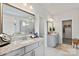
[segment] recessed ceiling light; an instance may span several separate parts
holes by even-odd
[[[33,9],[32,5],[30,5],[30,9]]]
[[[32,5],[25,3],[23,3],[24,6],[28,6],[26,7],[32,10],[33,9]]]
[[[23,3],[24,6],[27,6],[27,3]]]

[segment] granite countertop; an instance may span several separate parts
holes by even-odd
[[[37,42],[41,41],[43,38],[32,38],[28,40],[20,40],[12,42],[8,45],[1,47],[0,48],[0,55],[3,55],[10,52],[23,47],[26,46],[30,45]]]

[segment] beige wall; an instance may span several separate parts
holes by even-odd
[[[62,43],[62,22],[63,20],[67,20],[72,19],[72,38],[79,38],[79,26],[78,28],[79,24],[79,9],[71,9],[73,10],[69,10],[60,14],[56,15],[54,15],[55,22],[55,26],[56,30],[60,35],[60,43]]]

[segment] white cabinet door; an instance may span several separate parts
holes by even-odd
[[[26,46],[22,48],[15,50],[4,55],[5,56],[22,56],[20,55],[29,56],[34,56],[35,54],[35,53],[34,49],[38,47],[39,47],[39,43],[36,43],[32,44],[28,46]]]
[[[32,44],[28,46],[25,47],[25,53],[26,53],[38,47],[39,47],[39,43],[35,43],[33,44]]]
[[[30,52],[24,55],[25,56],[31,56],[32,52]]]
[[[24,55],[25,56],[35,56],[35,51],[33,50],[29,52]]]
[[[56,47],[58,42],[57,35],[48,35],[47,42],[48,47]]]
[[[20,49],[13,51],[4,55],[5,56],[20,56],[24,54],[24,48],[20,48]]]
[[[35,49],[35,56],[44,56],[45,47],[44,42],[44,40],[43,40],[39,42],[39,47]]]

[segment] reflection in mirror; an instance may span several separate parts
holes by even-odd
[[[55,32],[55,30],[54,21],[50,22],[51,21],[47,21],[47,30],[48,34],[56,33]]]
[[[3,4],[3,33],[6,33],[10,35],[10,34],[17,33],[22,33],[27,34],[34,33],[34,18],[35,16],[29,13],[23,11],[19,9],[13,7],[7,4]]]
[[[54,28],[53,22],[48,22],[50,21],[47,22],[48,26],[47,29],[48,27],[48,32],[53,32],[53,26]]]

